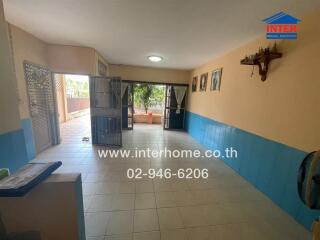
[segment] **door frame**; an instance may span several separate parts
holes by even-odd
[[[138,83],[143,84],[162,85],[166,87],[165,96],[165,104],[163,116],[164,116],[165,119],[166,112],[165,114],[166,106],[166,100],[167,90],[167,86],[183,86],[187,87],[185,98],[185,109],[184,109],[186,112],[187,101],[187,97],[189,86],[189,84],[177,83],[159,82],[152,82],[146,81],[132,80],[124,79],[121,81],[136,84]],[[165,127],[164,121],[162,125],[162,126],[164,130],[173,130],[177,131],[184,130],[184,128],[180,129],[175,129],[165,128],[164,125]],[[185,119],[186,115],[184,112],[183,123],[183,127],[185,127]],[[134,102],[133,103],[133,111],[134,109]],[[134,87],[133,89],[133,96],[134,94]],[[134,127],[134,122],[133,125]],[[133,99],[134,100],[134,96]]]
[[[66,72],[62,72],[52,71],[52,80],[55,81],[54,75],[56,74],[61,75],[74,75],[87,76],[88,78],[88,83],[90,83],[90,77],[95,75],[87,74],[80,73]],[[56,98],[56,102],[57,110],[58,112],[58,103]],[[89,89],[89,99],[90,97],[90,87]],[[70,120],[66,118],[66,119],[65,123],[66,122]],[[68,114],[66,110],[65,113],[66,114]],[[56,94],[56,89],[55,90],[55,96]],[[56,88],[56,84],[55,86],[54,84],[55,88]],[[55,82],[53,83],[55,84]],[[67,100],[66,98],[65,100]]]

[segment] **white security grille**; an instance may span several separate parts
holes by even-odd
[[[34,136],[37,152],[40,152],[48,147],[53,144],[59,143],[58,136],[58,127],[56,118],[57,114],[56,115],[55,99],[52,81],[51,76],[51,72],[47,68],[25,62],[24,65],[25,71],[25,75],[29,100],[30,113],[32,121],[33,127]]]

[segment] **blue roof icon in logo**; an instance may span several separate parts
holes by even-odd
[[[267,23],[268,24],[296,24],[302,20],[300,20],[287,14],[283,12],[280,12],[270,17],[263,20],[263,22]]]

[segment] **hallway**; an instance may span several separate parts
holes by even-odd
[[[309,233],[301,226],[227,166],[222,162],[215,159],[195,158],[182,158],[178,159],[170,158],[114,158],[100,159],[96,151],[100,148],[87,142],[82,142],[82,137],[90,135],[89,117],[85,116],[61,125],[62,143],[58,146],[53,147],[42,153],[37,157],[36,161],[62,161],[63,165],[56,173],[81,172],[83,181],[83,194],[87,240],[131,239],[166,240],[192,239],[197,240],[202,239],[229,240],[238,239],[249,240],[253,239],[278,240],[308,239]],[[163,131],[159,125],[152,125],[136,124],[133,131],[123,131],[124,149],[142,149],[147,148],[160,150],[165,148],[172,149],[198,149],[204,152],[203,148],[198,144],[186,133],[173,131]],[[209,172],[209,179],[179,179],[175,177],[167,180],[157,178],[153,179],[145,178],[137,180],[128,179],[126,173],[128,168],[140,168],[146,173],[149,168],[160,169],[170,168],[174,172],[181,168],[207,168]]]

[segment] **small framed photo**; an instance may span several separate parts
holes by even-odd
[[[205,73],[201,75],[200,80],[200,91],[206,91],[207,84],[208,74],[209,73]]]
[[[192,80],[192,92],[196,92],[197,91],[198,77],[199,76],[194,76]]]
[[[222,72],[222,68],[221,68],[214,70],[212,73],[211,79],[211,83],[210,90],[213,91],[220,91],[221,82]]]

